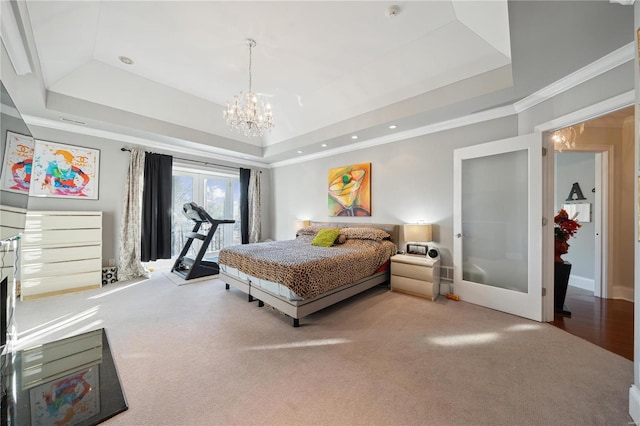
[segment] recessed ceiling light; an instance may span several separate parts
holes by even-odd
[[[352,137],[351,135],[351,139],[355,140],[359,138],[358,137],[357,135],[353,135]]]
[[[123,63],[127,65],[131,65],[134,63],[133,60],[128,57],[124,56],[119,56],[119,60]]]
[[[320,146],[325,147],[327,147],[327,145],[328,144],[324,143]]]
[[[394,6],[389,7],[386,11],[386,13],[387,17],[392,18],[396,16],[400,11],[399,7],[394,5]]]
[[[396,129],[397,127],[397,125],[393,124],[389,126],[389,129]]]
[[[298,154],[302,154],[304,152],[300,150],[297,151]]]
[[[80,125],[86,125],[87,123],[82,121],[71,119],[64,117],[60,117],[60,121]]]

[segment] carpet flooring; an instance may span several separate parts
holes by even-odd
[[[104,326],[130,409],[105,422],[109,425],[365,425],[629,425],[628,392],[633,380],[632,362],[554,327],[462,302],[441,298],[434,302],[388,291],[383,285],[302,319],[300,328],[293,328],[283,315],[266,306],[260,309],[236,289],[226,290],[218,279],[177,286],[158,270],[149,280],[115,283],[100,289],[19,302],[16,317],[21,348]]]

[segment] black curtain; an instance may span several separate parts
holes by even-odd
[[[142,212],[141,253],[141,261],[145,262],[171,258],[171,231],[172,187],[172,156],[152,153],[146,153],[145,160]]]
[[[249,218],[248,195],[248,190],[251,170],[249,169],[240,168],[240,205],[241,227],[241,241],[243,245],[249,243]]]

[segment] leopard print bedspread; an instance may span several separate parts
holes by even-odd
[[[304,299],[313,298],[330,290],[359,280],[371,275],[396,253],[397,246],[389,240],[379,241],[360,239],[347,239],[344,244],[335,245],[331,247],[320,247],[311,245],[312,235],[299,235],[296,240],[276,241],[234,246],[220,250],[219,263],[235,268],[251,276],[282,284]]]

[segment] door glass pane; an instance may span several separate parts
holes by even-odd
[[[462,162],[461,182],[462,206],[461,212],[462,230],[463,280],[516,291],[524,293],[528,291],[528,150],[521,150],[512,152],[464,160]]]
[[[212,241],[207,250],[206,256],[225,247],[241,243],[240,226],[240,193],[239,178],[232,176],[221,176],[210,174],[191,173],[174,170],[173,181],[173,219],[172,242],[172,256],[178,256],[187,241],[187,234],[193,230],[195,223],[185,217],[182,211],[183,204],[193,201],[204,208],[213,219],[232,219],[236,220],[236,224],[219,225]],[[186,256],[195,257],[200,249],[202,241],[195,238]],[[211,226],[207,223],[203,223],[198,232],[204,234],[209,233]]]
[[[171,245],[172,249],[171,256],[177,256],[186,242],[186,234],[193,229],[194,223],[185,216],[182,209],[184,204],[194,200],[194,178],[191,176],[173,175],[173,201],[172,218],[173,222],[172,227]],[[193,256],[195,254],[193,245],[187,255]]]
[[[225,203],[227,183],[227,179],[221,178],[210,177],[205,179],[205,183],[204,187],[205,193],[205,199],[204,208],[211,217],[215,219],[225,219]],[[230,231],[225,226],[219,225],[210,246],[209,251],[215,251],[220,250],[223,246],[223,242],[225,237],[225,233]],[[210,228],[207,223],[207,233]]]

